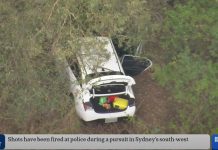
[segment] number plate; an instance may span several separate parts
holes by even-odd
[[[118,120],[118,118],[107,118],[106,120],[105,118],[105,123],[110,123],[119,121]]]

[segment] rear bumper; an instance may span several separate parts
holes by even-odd
[[[108,113],[97,113],[93,110],[89,110],[85,111],[81,116],[81,120],[82,119],[85,121],[91,121],[101,119],[115,118],[126,117],[130,116],[134,116],[136,108],[135,106],[131,106],[133,107],[129,107],[124,111],[120,112]]]

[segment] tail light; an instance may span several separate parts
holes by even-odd
[[[92,107],[92,104],[89,102],[87,102],[83,103],[83,104],[85,111],[90,109],[94,109]]]

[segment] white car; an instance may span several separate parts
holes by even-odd
[[[126,75],[134,75],[138,74],[152,66],[152,62],[146,58],[141,58],[136,56],[126,55],[121,58],[121,63],[113,44],[109,38],[105,37],[97,37],[95,38],[83,38],[84,45],[88,45],[88,48],[81,45],[81,48],[77,54],[76,60],[67,59],[68,67],[67,65],[67,70],[71,83],[70,91],[74,96],[76,111],[78,115],[82,120],[87,121],[91,121],[100,119],[104,119],[106,123],[111,122],[116,122],[118,118],[123,117],[134,116],[136,108],[135,103],[135,97],[131,86],[135,84],[135,80],[131,76]],[[113,103],[119,99],[124,100],[125,104],[121,104],[123,108],[117,108]],[[103,45],[96,48],[98,43],[103,43]],[[92,44],[87,44],[89,40],[93,40]],[[108,102],[109,98],[114,99],[110,102]],[[123,67],[121,64],[122,61]]]

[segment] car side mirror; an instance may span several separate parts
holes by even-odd
[[[145,71],[151,67],[152,65],[152,61],[150,59],[143,57],[136,56],[130,55],[124,55],[121,59],[122,66],[126,75],[133,76],[135,76]]]

